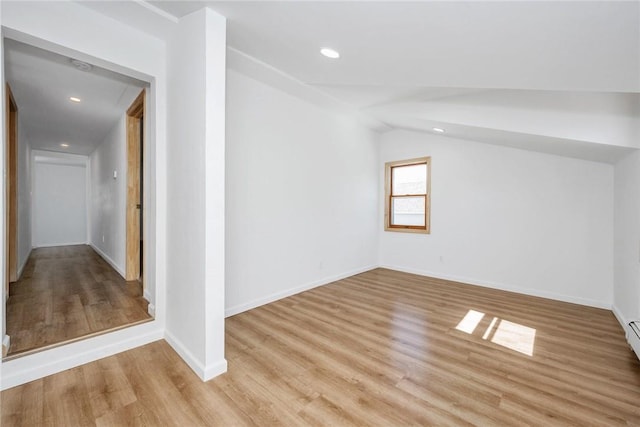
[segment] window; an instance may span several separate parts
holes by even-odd
[[[385,231],[392,231],[411,232],[418,233],[430,233],[430,167],[431,161],[430,156],[408,160],[385,163]]]

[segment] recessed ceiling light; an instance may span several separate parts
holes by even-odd
[[[78,70],[86,72],[90,71],[92,69],[92,65],[87,63],[86,62],[75,59],[70,59],[71,62]]]
[[[435,132],[442,133],[446,132],[445,131],[445,130],[441,128],[440,128],[435,127],[431,129]]]
[[[69,147],[69,144],[67,143],[60,143],[60,146],[63,147]]]
[[[336,51],[336,50],[329,48],[322,48],[320,51],[321,54],[326,57],[333,59],[338,59],[340,56],[339,52]]]
[[[81,101],[81,99],[77,97],[72,97],[74,96],[70,97],[69,96],[69,100],[76,103],[80,103]]]

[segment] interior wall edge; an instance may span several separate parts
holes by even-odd
[[[531,296],[545,298],[563,302],[604,309],[608,310],[612,310],[612,305],[601,301],[550,292],[535,290],[537,289],[524,288],[507,284],[488,281],[480,279],[450,275],[402,266],[385,264],[379,267],[412,274],[446,280],[453,281],[465,284],[501,290]]]
[[[210,364],[206,365],[196,358],[178,338],[168,330],[165,330],[164,334],[164,338],[167,342],[176,352],[196,375],[203,381],[207,381],[226,372],[227,370],[227,363],[226,359],[218,360]]]
[[[379,266],[376,264],[350,270],[346,272],[330,276],[285,290],[270,294],[260,298],[254,299],[245,303],[236,305],[225,309],[225,317],[229,317],[270,303],[320,286],[326,285],[333,282],[378,268]]]
[[[120,276],[124,279],[125,279],[125,274],[124,269],[117,265],[117,263],[113,260],[105,253],[96,246],[93,242],[89,242],[89,246],[102,258],[115,270],[117,271]]]
[[[33,251],[33,248],[31,248],[28,253],[26,257],[24,258],[19,266],[17,274],[18,281],[21,278],[22,274],[27,263]]]
[[[618,322],[620,323],[625,333],[625,337],[628,341],[630,329],[629,324],[630,320],[629,320],[623,315],[621,310],[614,303],[611,309]]]

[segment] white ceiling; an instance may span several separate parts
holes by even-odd
[[[146,83],[97,67],[88,72],[80,71],[72,65],[71,58],[52,53],[11,39],[5,39],[4,49],[5,55],[5,71],[7,80],[10,85],[19,110],[18,117],[33,149],[37,149],[88,155],[101,143],[139,93]],[[72,95],[79,98],[83,101],[77,104],[68,100]],[[69,144],[68,148],[60,147],[61,142]]]
[[[444,135],[610,163],[640,146],[640,1],[598,1],[421,1],[413,2],[389,1],[156,1],[119,4],[88,2],[86,7],[141,27],[157,37],[164,37],[177,19],[206,5],[228,18],[229,67],[270,83],[283,81],[284,74],[350,107],[383,131],[397,128],[431,132],[434,126],[447,129]],[[340,60],[330,60],[319,55],[319,47],[329,46],[341,52]],[[143,13],[155,16],[143,23],[138,16]]]
[[[639,35],[640,29],[638,2],[594,1],[590,2],[556,1],[474,1],[468,2],[434,1],[412,2],[390,1],[297,1],[150,1],[154,6],[180,17],[206,4],[228,18],[228,39],[231,46],[282,70],[309,84],[338,85],[456,87],[562,90],[614,91],[619,92],[640,91]],[[317,52],[322,45],[338,49],[342,56],[339,61],[328,61]]]

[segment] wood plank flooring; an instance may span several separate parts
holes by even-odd
[[[150,319],[147,310],[147,303],[143,296],[140,282],[127,282],[89,246],[84,245],[33,249],[20,280],[10,285],[10,296],[7,302],[7,333],[11,339],[8,358],[36,349]]]
[[[72,425],[77,426],[163,425],[182,426],[388,426],[425,425],[448,426],[621,426],[640,425],[640,363],[626,344],[621,328],[610,311],[575,305],[390,271],[378,268],[226,319],[226,355],[229,365],[228,373],[202,384],[164,340],[2,392],[2,426]]]

